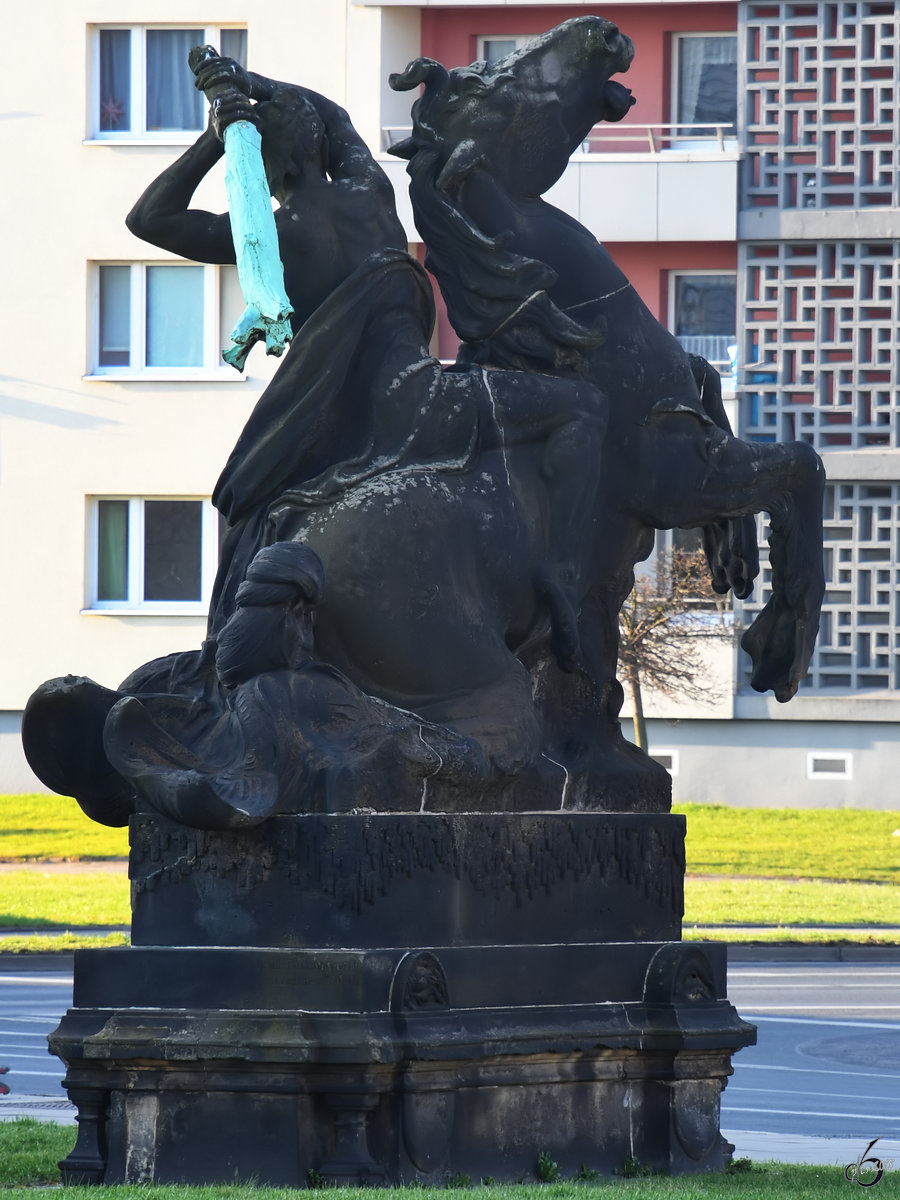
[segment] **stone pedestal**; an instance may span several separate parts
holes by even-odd
[[[680,944],[683,820],[679,817],[557,813],[506,815],[282,817],[248,836],[197,833],[148,816],[133,823],[134,942],[133,947],[76,954],[74,1005],[51,1037],[51,1049],[68,1064],[65,1085],[79,1109],[79,1143],[62,1168],[70,1182],[233,1182],[236,1178],[297,1187],[318,1179],[346,1183],[442,1182],[451,1177],[531,1178],[540,1152],[547,1152],[567,1175],[586,1167],[610,1174],[631,1157],[655,1168],[680,1172],[722,1168],[731,1150],[719,1134],[719,1095],[731,1070],[730,1055],[755,1037],[726,999],[724,946]]]

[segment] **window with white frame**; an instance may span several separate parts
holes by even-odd
[[[236,277],[236,268],[175,262],[96,263],[94,274],[95,312],[93,353],[89,371],[96,376],[189,378],[193,375],[222,371],[221,350],[227,339],[222,328],[227,316],[221,312],[220,292],[228,292],[228,307],[235,306],[230,276]]]
[[[102,140],[184,140],[183,135],[194,135],[203,129],[206,121],[206,106],[203,95],[196,89],[188,64],[188,53],[193,46],[212,43],[222,54],[246,65],[247,41],[246,29],[202,26],[148,25],[136,26],[114,25],[95,28],[92,109],[90,123],[91,137]]]
[[[700,270],[691,272],[673,271],[669,273],[669,300],[670,328],[684,349],[705,359],[723,374],[732,374],[731,362],[736,342],[736,272],[730,271]]]
[[[829,779],[834,780],[840,779],[847,780],[852,780],[852,753],[823,751],[807,752],[807,778],[811,780]]]
[[[206,614],[218,561],[218,514],[209,500],[198,498],[141,497],[97,497],[90,501],[91,569],[88,608],[101,611],[195,614]]]
[[[676,749],[666,749],[654,750],[650,752],[649,757],[666,769],[673,778],[677,777],[679,769],[679,751]]]
[[[737,35],[719,33],[674,35],[673,42],[674,61],[672,74],[674,86],[673,107],[673,122],[683,125],[726,125],[735,128],[737,117]],[[705,136],[714,136],[713,130]]]
[[[479,35],[477,41],[477,54],[479,60],[483,60],[490,64],[496,62],[528,44],[534,35]]]

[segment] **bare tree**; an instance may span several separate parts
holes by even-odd
[[[701,550],[677,550],[657,553],[655,574],[638,579],[619,616],[619,676],[632,697],[635,743],[646,752],[648,744],[642,689],[648,687],[665,695],[680,695],[695,701],[706,698],[707,692],[702,675],[703,661],[697,643],[697,635],[708,628],[717,611],[719,621],[724,629],[723,601],[712,589],[704,556]]]

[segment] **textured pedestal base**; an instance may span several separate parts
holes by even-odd
[[[351,814],[283,816],[239,833],[204,832],[180,826],[157,815],[141,814],[131,822],[132,940],[135,945],[256,946],[309,948],[652,941],[678,940],[683,909],[684,816],[666,814],[548,813]]]
[[[684,819],[666,814],[556,813],[351,814],[280,817],[240,834],[203,833],[147,813],[132,820],[133,943],[132,948],[76,954],[74,1004],[49,1042],[68,1067],[65,1085],[79,1109],[80,1138],[62,1170],[70,1182],[230,1182],[240,1179],[295,1186],[318,1180],[352,1183],[530,1178],[543,1151],[570,1175],[582,1166],[610,1174],[631,1157],[663,1171],[721,1169],[730,1150],[719,1134],[719,1098],[734,1052],[755,1036],[726,1000],[724,947],[681,945]]]
[[[331,1182],[443,1182],[448,1175],[512,1180],[533,1175],[539,1152],[547,1152],[567,1175],[585,1166],[610,1174],[631,1157],[658,1169],[680,1172],[723,1168],[730,1149],[719,1134],[719,1098],[734,1052],[755,1036],[724,998],[724,947],[647,943],[593,945],[444,947],[371,951],[159,948],[86,951],[76,954],[75,1003],[51,1038],[51,1049],[68,1063],[65,1085],[79,1109],[80,1139],[62,1168],[69,1182],[232,1182],[237,1178],[298,1187],[320,1176]]]

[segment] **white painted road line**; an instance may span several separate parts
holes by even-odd
[[[828,1026],[855,1029],[863,1032],[877,1029],[898,1032],[898,1022],[889,1023],[885,1022],[881,1023],[863,1019],[842,1021],[834,1019],[818,1018],[782,1017],[759,1015],[762,1010],[756,1009],[749,1009],[741,1014],[745,1019],[752,1021],[819,1026]],[[849,1011],[844,1008],[839,1008],[838,1011]],[[879,1008],[875,1011],[884,1011]]]

